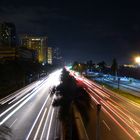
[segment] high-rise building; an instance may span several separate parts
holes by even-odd
[[[22,36],[21,39],[21,46],[27,48],[34,50],[38,51],[37,52],[37,56],[38,62],[42,63],[46,63],[47,61],[47,49],[48,39],[45,35],[45,37],[29,36],[25,35],[27,36]]]
[[[53,64],[59,66],[63,65],[62,59],[61,52],[59,48],[54,48],[53,51]]]
[[[16,35],[17,37],[16,32],[16,28],[14,24],[13,23],[5,22],[4,23],[0,23],[0,47],[3,48],[3,47],[6,48],[4,47],[12,48],[16,48],[17,44],[17,40]]]
[[[51,47],[48,47],[48,56],[47,54],[48,58],[47,61],[48,59],[48,64],[52,64],[53,60],[52,61],[53,57],[53,56],[52,52],[53,54],[52,49]]]

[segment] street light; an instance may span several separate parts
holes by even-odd
[[[135,57],[135,61],[139,66],[140,64],[140,56],[136,56],[138,57]]]

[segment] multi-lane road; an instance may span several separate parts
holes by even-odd
[[[78,76],[75,75],[73,71],[71,71],[71,73],[77,80],[83,84],[86,90],[89,94],[91,98],[91,105],[92,111],[91,109],[90,115],[91,121],[89,129],[87,128],[89,132],[89,138],[91,139],[95,139],[95,134],[93,134],[93,131],[97,131],[96,130],[97,117],[96,108],[99,103],[101,105],[100,118],[100,131],[98,132],[101,140],[130,140],[139,140],[140,138],[140,105],[133,102],[121,96],[120,96],[113,92],[107,89],[88,79],[84,77]]]
[[[53,86],[59,84],[60,80],[61,70],[58,70],[40,80],[33,83],[0,100],[0,125],[5,125],[9,127],[12,131],[13,140],[58,140],[61,136],[60,123],[58,120],[58,108],[52,107],[52,103],[56,95],[50,97],[50,91]],[[71,72],[72,75],[76,78],[78,82],[81,82],[86,90],[89,94],[91,98],[91,110],[89,114],[90,119],[90,123],[86,127],[89,139],[92,140],[96,139],[96,134],[98,134],[101,140],[140,140],[140,105],[133,102],[99,85],[88,79],[75,75]],[[100,115],[97,119],[97,113],[96,108],[99,103],[101,106]],[[99,125],[100,125],[98,133],[96,133],[97,123],[99,117]]]
[[[5,125],[9,127],[12,131],[12,139],[15,140],[38,140],[36,139],[45,140],[53,140],[60,138],[60,124],[58,120],[58,108],[56,108],[52,107],[52,103],[55,97],[55,96],[50,97],[50,92],[51,88],[55,85],[58,85],[60,81],[61,70],[57,70],[46,77],[27,86],[4,98],[0,100],[0,125]]]

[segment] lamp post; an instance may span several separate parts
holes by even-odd
[[[101,108],[101,104],[97,104],[96,109],[97,116],[96,117],[96,140],[100,140],[100,114]]]
[[[135,57],[135,63],[139,65],[140,65],[140,56],[136,56],[138,57]]]

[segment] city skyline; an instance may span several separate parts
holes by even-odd
[[[49,46],[59,47],[62,51],[64,58],[68,61],[72,61],[77,60],[81,61],[86,60],[92,60],[98,62],[104,60],[110,64],[113,58],[117,58],[119,63],[131,63],[133,60],[133,56],[140,53],[139,47],[140,31],[140,22],[139,18],[140,12],[138,5],[140,3],[131,3],[131,1],[125,1],[121,2],[119,1],[115,2],[107,1],[94,2],[88,1],[87,2],[81,1],[72,1],[68,2],[62,1],[53,1],[53,2],[41,0],[40,2],[32,1],[26,3],[26,1],[12,1],[7,0],[0,3],[0,20],[12,22],[16,24],[18,34],[26,34],[45,35],[47,34],[49,38]]]
[[[38,1],[34,0],[0,0],[0,140],[4,139],[15,140],[140,140],[140,47],[140,2],[121,0],[116,1],[110,0],[44,0]]]

